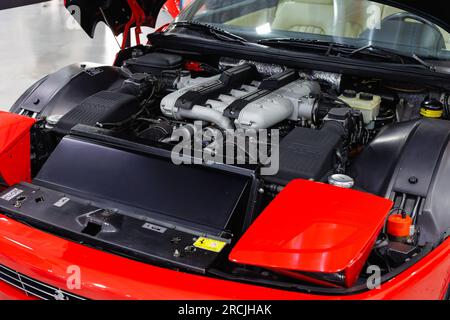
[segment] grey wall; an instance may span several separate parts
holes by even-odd
[[[48,0],[1,0],[0,5],[0,10],[5,9],[7,9],[22,6],[39,3],[47,1],[50,1]]]

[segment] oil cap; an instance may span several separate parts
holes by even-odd
[[[422,104],[421,106],[420,113],[424,118],[428,118],[437,119],[442,118],[444,112],[444,108],[442,103],[438,100],[434,99],[426,99]]]
[[[342,174],[335,174],[331,176],[328,179],[329,184],[334,186],[348,189],[354,188],[353,187],[355,183],[353,178],[349,176]]]

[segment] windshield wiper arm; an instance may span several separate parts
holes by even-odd
[[[230,32],[215,26],[194,21],[182,21],[180,22],[174,22],[170,25],[172,26],[186,28],[197,30],[205,31],[210,34],[216,38],[220,40],[236,42],[241,43],[245,43],[249,41],[241,37]]]
[[[323,49],[328,51],[334,48],[349,49],[353,49],[354,47],[345,44],[314,39],[289,38],[269,38],[263,39],[257,41],[258,44],[270,46],[275,46],[296,47],[317,49]]]
[[[366,51],[376,51],[380,53],[384,53],[392,57],[395,57],[400,60],[402,64],[406,64],[405,59],[408,59],[417,63],[421,66],[433,72],[450,73],[450,68],[433,64],[424,60],[424,58],[420,57],[415,53],[411,55],[401,53],[385,48],[377,46],[372,45],[368,45],[361,48],[355,50],[350,54],[346,57],[359,53]]]
[[[401,53],[385,48],[377,46],[371,44],[357,49],[348,54],[347,57],[350,57],[356,54],[366,52],[370,54],[374,54],[380,56],[380,53],[386,55],[386,57],[390,57],[392,59],[398,59],[402,64],[406,64],[405,60],[408,59],[418,63],[422,66],[432,71],[437,71],[437,67],[421,59],[418,55],[414,53],[411,55]]]
[[[346,55],[346,57],[351,57],[357,54],[366,54],[381,57],[399,60],[401,64],[405,64],[405,60],[406,58],[415,60],[413,57],[408,55],[399,53],[391,50],[370,44],[356,49]]]
[[[266,39],[258,40],[258,44],[273,46],[283,46],[307,48],[326,50],[326,55],[328,56],[335,52],[339,54],[343,57],[349,58],[359,54],[363,54],[381,58],[388,58],[392,60],[397,60],[402,64],[406,64],[405,59],[413,60],[423,66],[432,71],[437,71],[437,67],[424,61],[414,53],[412,56],[405,54],[399,53],[391,50],[370,44],[359,48],[351,45],[320,40],[308,39],[284,38],[270,38]]]
[[[414,59],[422,65],[430,70],[435,72],[439,71],[440,72],[444,72],[448,73],[448,68],[444,68],[442,69],[439,67],[424,61],[420,57],[415,54],[413,54],[412,57]]]
[[[328,41],[312,39],[282,38],[268,38],[257,41],[258,44],[270,46],[275,46],[291,48],[305,48],[325,51],[325,55],[329,56],[333,53],[337,53],[340,57],[350,58],[358,54],[360,54],[385,59],[396,60],[402,64],[411,66],[412,65],[407,63],[407,60],[415,62],[419,66],[423,67],[433,72],[450,73],[450,67],[445,67],[437,66],[425,61],[415,53],[410,55],[371,44],[359,48],[353,45]]]

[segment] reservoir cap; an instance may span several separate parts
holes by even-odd
[[[343,96],[347,98],[356,98],[357,94],[357,92],[353,90],[346,90],[343,92]]]
[[[342,174],[335,174],[331,176],[330,176],[328,180],[329,184],[335,186],[343,188],[349,189],[353,188],[355,181],[354,183],[354,179],[349,176]]]

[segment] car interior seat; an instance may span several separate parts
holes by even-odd
[[[272,29],[308,33],[329,35],[335,33],[334,4],[334,0],[280,0],[277,7],[272,25]]]
[[[341,0],[279,0],[277,5],[274,1],[274,7],[258,10],[249,14],[226,22],[226,24],[245,27],[256,27],[270,22],[272,29],[277,30],[326,35],[331,35],[339,37],[344,37],[357,38],[368,26],[368,19],[371,13],[369,7],[374,6],[378,7],[381,20],[394,14],[404,12],[404,10],[389,6],[380,4],[374,2]],[[450,34],[440,28],[445,40],[446,47],[450,49]]]
[[[261,9],[228,21],[225,23],[228,25],[244,27],[256,27],[264,24],[269,23],[273,20],[274,14],[275,14],[276,6],[269,8]]]
[[[363,30],[364,26],[363,18],[365,9],[360,4],[360,2],[336,0],[280,0],[277,7],[272,25],[272,29],[309,33],[338,36],[339,37],[356,37]]]

